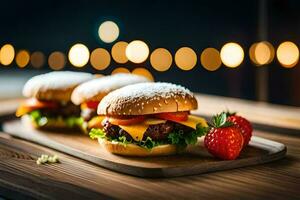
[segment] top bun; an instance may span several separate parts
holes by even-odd
[[[56,72],[52,72],[35,76],[28,80],[25,85],[23,89],[23,95],[26,97],[34,97],[40,100],[65,101],[65,102],[69,101],[73,90],[76,86],[84,82],[92,79],[94,76],[93,74],[80,72],[62,71],[58,71]]]
[[[78,105],[84,102],[89,101],[99,101],[110,92],[112,91],[128,85],[138,83],[145,82],[147,82],[151,81],[142,76],[131,74],[119,73],[121,74],[117,74],[109,76],[101,77],[84,83],[75,88],[72,94],[71,99],[74,104]]]
[[[112,92],[103,98],[98,107],[97,113],[100,115],[142,115],[158,113],[169,112],[187,111],[197,109],[197,101],[192,93],[187,89],[181,86],[169,83],[158,82],[156,83],[140,83],[123,87]]]

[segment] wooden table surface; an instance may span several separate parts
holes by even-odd
[[[256,130],[256,135],[277,141],[286,144],[288,150],[286,158],[272,163],[232,170],[210,173],[194,176],[189,176],[176,178],[160,179],[149,179],[135,177],[118,173],[102,168],[81,160],[32,143],[13,138],[4,133],[0,133],[0,196],[16,199],[30,198],[43,199],[83,199],[118,198],[127,199],[131,198],[142,199],[264,199],[300,199],[300,192],[299,188],[300,182],[300,135],[294,134],[286,134],[278,132],[262,131]],[[275,113],[283,113],[283,118],[289,119],[287,123],[293,124],[293,128],[298,128],[294,123],[300,119],[295,111],[297,108],[267,105],[261,106],[258,109],[254,102],[244,101],[246,110],[243,110],[243,101],[218,97],[199,95],[197,98],[202,99],[203,105],[197,113],[205,106],[212,107],[218,111],[212,104],[215,103],[219,105],[221,100],[224,104],[229,104],[233,101],[237,101],[239,106],[237,110],[243,113],[253,105],[253,109],[251,115],[255,114],[254,110],[257,110],[257,115],[261,115],[261,109],[265,109]],[[58,164],[36,165],[35,160],[42,154],[57,154],[62,162]],[[12,112],[16,107],[17,100],[1,102],[1,108],[5,107],[5,111],[0,111],[2,115]],[[273,120],[279,121],[280,115],[276,114]],[[266,121],[271,122],[272,118]],[[285,123],[285,127],[290,128]]]

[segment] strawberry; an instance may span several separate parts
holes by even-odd
[[[243,147],[247,146],[251,138],[253,129],[251,123],[246,119],[234,113],[233,114],[229,113],[227,120],[227,121],[231,122],[239,129],[240,129],[244,139],[244,143]]]
[[[215,116],[214,116],[212,121],[213,125],[210,125],[210,129],[206,135],[204,140],[204,144],[208,151],[209,152],[214,156],[225,160],[232,160],[236,159],[239,155],[242,149],[244,140],[240,130],[231,122],[227,121],[227,114],[224,112],[220,114]]]

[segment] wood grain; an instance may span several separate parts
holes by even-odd
[[[16,194],[22,196],[24,195],[41,199],[68,199],[73,198],[78,199],[83,198],[95,198],[104,195],[111,198],[130,199],[134,198],[143,199],[235,199],[298,199],[300,194],[299,190],[300,176],[300,149],[299,145],[300,141],[298,137],[290,136],[272,135],[268,133],[256,131],[256,135],[283,142],[288,145],[288,154],[286,158],[272,163],[262,165],[212,173],[183,177],[158,179],[140,178],[122,174],[111,171],[61,153],[31,143],[8,137],[0,137],[0,188],[4,191],[15,191],[14,193],[6,192],[6,196],[14,198]],[[45,165],[39,166],[35,164],[35,159],[42,154],[58,155],[60,159],[61,163],[57,164]]]
[[[283,158],[286,152],[286,148],[283,144],[257,137],[253,137],[249,146],[241,154],[238,160],[230,161],[224,161],[215,159],[209,154],[208,154],[203,146],[203,142],[199,141],[199,145],[195,147],[190,147],[186,153],[173,156],[150,157],[146,158],[119,156],[111,153],[100,147],[97,141],[91,139],[86,135],[79,133],[66,133],[37,130],[31,127],[27,121],[18,120],[8,121],[3,123],[3,130],[10,135],[31,141],[60,151],[91,162],[100,166],[119,172],[142,177],[171,177],[198,174],[253,165],[269,162]]]

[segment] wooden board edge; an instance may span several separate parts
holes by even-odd
[[[102,159],[95,156],[88,155],[83,152],[51,140],[49,141],[46,136],[42,136],[31,138],[27,138],[21,137],[16,134],[12,133],[7,133],[13,136],[33,142],[40,145],[46,146],[50,148],[90,162],[104,168],[118,172],[134,176],[151,178],[172,177],[185,176],[198,174],[210,172],[215,171],[225,170],[261,164],[273,161],[280,159],[284,157],[286,153],[286,147],[284,144],[270,140],[255,136],[253,136],[251,141],[249,145],[256,148],[263,149],[269,152],[269,153],[260,157],[245,158],[243,159],[231,161],[222,161],[222,167],[218,169],[214,167],[214,163],[206,163],[207,168],[204,168],[200,165],[186,166],[186,170],[183,171],[181,167],[175,167],[166,169],[156,168],[138,167],[115,162]],[[5,130],[5,123],[3,127]]]

